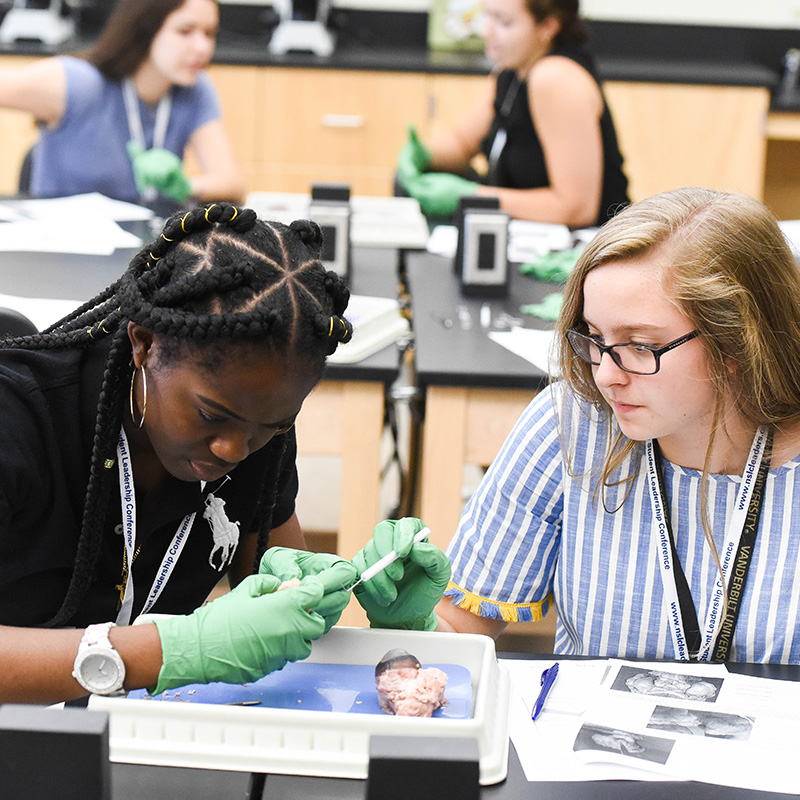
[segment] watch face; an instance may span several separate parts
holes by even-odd
[[[93,687],[94,691],[99,693],[116,688],[120,677],[120,671],[117,665],[109,656],[102,653],[90,653],[81,661],[80,672],[85,682]]]

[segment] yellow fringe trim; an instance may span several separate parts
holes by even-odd
[[[501,619],[505,622],[520,622],[520,611],[527,620],[526,610],[530,613],[530,621],[537,621],[543,618],[543,606],[553,601],[553,596],[551,592],[543,601],[523,604],[515,604],[495,601],[472,593],[450,581],[446,591],[452,589],[456,591],[461,595],[458,599],[451,597],[452,602],[459,607],[479,616],[486,616],[481,614],[481,607],[490,606],[498,611]]]

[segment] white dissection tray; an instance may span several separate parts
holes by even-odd
[[[314,643],[308,663],[375,666],[389,649],[402,648],[416,655],[423,666],[440,663],[458,665],[469,670],[472,694],[470,715],[465,718],[430,717],[423,718],[296,708],[273,708],[260,705],[227,705],[191,701],[183,691],[179,702],[125,697],[90,697],[89,709],[106,710],[110,716],[110,753],[111,761],[196,768],[361,779],[367,778],[371,735],[430,737],[466,737],[478,740],[480,781],[483,786],[498,783],[507,776],[509,676],[497,660],[493,640],[481,635],[380,630],[336,627]]]
[[[354,332],[351,341],[346,344],[338,346],[336,351],[327,359],[330,364],[347,364],[360,361],[409,334],[410,327],[407,319],[401,315],[399,302],[395,299],[357,295],[352,295],[344,315],[353,325]]]

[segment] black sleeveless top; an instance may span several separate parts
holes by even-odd
[[[494,105],[495,115],[488,134],[481,143],[481,150],[490,161],[490,170],[483,182],[489,185],[519,189],[540,188],[550,185],[543,151],[530,111],[526,81],[519,81],[514,70],[504,70],[497,77]],[[627,193],[628,181],[623,170],[623,163],[611,114],[603,96],[603,111],[600,121],[604,163],[601,202],[596,224],[600,226],[630,201]],[[586,49],[576,45],[566,45],[555,48],[550,54],[570,58],[589,72],[602,92],[591,55]],[[497,132],[505,128],[507,139],[501,152],[494,165],[490,156]]]

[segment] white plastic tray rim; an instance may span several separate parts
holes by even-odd
[[[476,738],[479,748],[481,785],[494,784],[506,778],[508,757],[508,709],[509,679],[507,671],[497,661],[491,638],[465,634],[403,632],[337,627],[316,643],[308,660],[323,663],[376,663],[389,648],[402,647],[416,654],[423,663],[459,663],[471,670],[473,681],[473,717],[467,720],[431,719],[202,704],[133,700],[92,696],[89,707],[110,712],[110,753],[112,761],[214,769],[349,778],[367,778],[370,735],[454,736]]]

